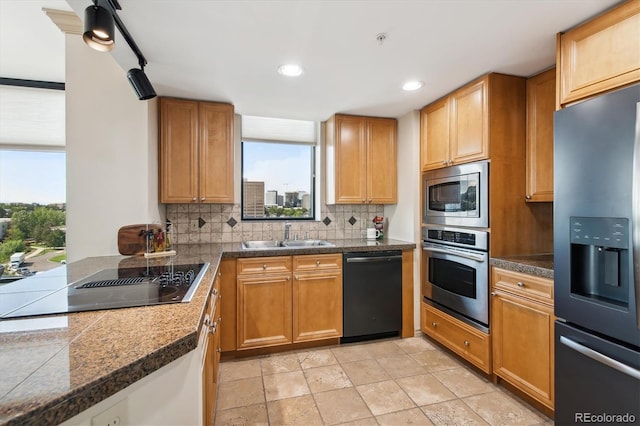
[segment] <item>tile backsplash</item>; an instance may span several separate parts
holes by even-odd
[[[168,204],[166,208],[166,218],[172,222],[174,242],[181,244],[188,243],[202,243],[239,242],[247,240],[278,240],[284,237],[284,220],[241,220],[241,208],[239,204]],[[355,239],[364,238],[365,229],[373,225],[372,219],[376,216],[383,216],[384,212],[383,205],[322,205],[320,216],[313,221],[291,220],[290,238],[293,239],[297,235],[299,239],[309,238],[314,239]]]

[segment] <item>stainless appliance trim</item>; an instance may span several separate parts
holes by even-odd
[[[489,236],[487,231],[464,228],[459,228],[439,226],[422,226],[422,240],[438,244],[444,244],[476,250],[488,251],[489,243],[488,244]],[[428,233],[429,230],[442,231],[447,231],[457,233],[462,233],[473,234],[475,237],[475,245],[460,243],[429,238]]]
[[[636,103],[636,121],[635,132],[634,153],[632,179],[633,184],[632,199],[632,244],[634,267],[633,266],[636,306],[636,324],[640,330],[640,103]]]
[[[392,256],[376,257],[363,257],[347,258],[346,261],[348,263],[372,263],[387,262],[395,260],[401,260],[403,255],[390,255]]]
[[[456,226],[466,226],[484,228],[489,228],[489,210],[488,206],[489,198],[489,160],[485,160],[476,162],[447,167],[426,172],[422,175],[422,224],[432,224]],[[441,182],[455,180],[454,177],[467,175],[475,173],[479,173],[479,179],[478,186],[476,189],[478,196],[478,217],[473,217],[453,212],[431,212],[428,208],[428,187],[430,182]]]
[[[478,255],[474,253],[467,250],[463,250],[454,248],[445,247],[441,247],[441,245],[429,244],[423,244],[423,251],[433,252],[436,253],[449,254],[457,256],[483,263],[486,256]]]
[[[598,352],[592,349],[578,343],[564,336],[560,336],[560,342],[566,346],[590,358],[595,361],[605,365],[620,372],[636,379],[640,381],[640,370],[634,368]]]

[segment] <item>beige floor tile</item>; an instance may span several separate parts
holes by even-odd
[[[343,346],[331,349],[332,352],[339,363],[343,363],[364,360],[373,358],[373,354],[366,349],[366,345],[358,344],[348,344]]]
[[[456,396],[440,382],[430,374],[423,374],[423,375],[401,378],[396,381],[398,384],[418,406],[433,404],[449,400],[456,399]]]
[[[465,403],[458,399],[453,400],[421,407],[422,410],[434,425],[439,426],[479,426],[487,424],[481,417],[468,407]]]
[[[301,352],[297,354],[299,362],[302,368],[305,369],[336,364],[339,363],[329,348],[325,350],[320,350],[304,352]]]
[[[311,392],[315,393],[353,386],[351,382],[341,366],[336,364],[337,365],[331,365],[304,370],[304,374]]]
[[[428,350],[434,350],[435,346],[430,343],[425,337],[412,337],[411,338],[407,338],[394,342],[401,348],[407,353],[413,353],[420,352]]]
[[[215,426],[262,426],[269,424],[266,405],[264,404],[258,404],[218,411],[217,411],[214,423]]]
[[[228,382],[219,383],[216,409],[220,410],[251,405],[265,402],[265,397],[262,377],[257,377],[253,378],[241,379]]]
[[[373,417],[368,417],[368,418],[356,420],[338,424],[341,426],[377,426],[379,425],[375,418]]]
[[[273,355],[261,359],[262,375],[268,375],[299,370],[301,369],[297,353],[285,353],[287,354]]]
[[[358,385],[372,383],[387,380],[391,378],[376,360],[372,359],[350,362],[342,364],[342,368],[347,374],[353,384]]]
[[[368,343],[363,345],[369,353],[370,352],[373,356],[373,358],[387,357],[389,356],[402,354],[406,353],[395,343],[401,339],[395,339],[393,340],[388,340],[372,343]]]
[[[396,378],[425,374],[427,372],[425,368],[420,365],[417,361],[407,354],[403,354],[399,355],[395,355],[376,359],[382,367],[391,377]]]
[[[356,388],[371,411],[376,416],[392,412],[398,411],[415,407],[413,402],[400,387],[396,382],[392,380],[357,386]]]
[[[334,424],[343,423],[356,420],[370,418],[372,415],[364,401],[354,387],[340,389],[319,393],[314,395],[315,401],[323,420],[327,424]]]
[[[463,401],[474,411],[493,426],[506,425],[504,426],[517,425],[531,425],[541,423],[546,420],[511,397],[499,391],[463,398]]]
[[[267,401],[271,401],[311,394],[302,370],[300,370],[263,376],[265,396]]]
[[[438,350],[432,350],[409,354],[415,360],[429,372],[440,371],[459,367],[463,366],[451,356]]]
[[[313,397],[309,395],[275,401],[268,402],[267,406],[268,410],[270,425],[299,425],[303,426],[312,425],[322,425],[323,423],[315,403]]]
[[[412,408],[414,409],[400,411],[379,416],[376,417],[378,424],[382,426],[392,426],[409,425],[428,426],[433,424],[419,408]]]
[[[446,370],[433,372],[432,374],[458,397],[464,397],[491,392],[495,391],[495,387],[489,382],[463,367]]]
[[[229,361],[220,362],[220,381],[224,382],[241,379],[261,376],[262,372],[261,373],[260,359],[253,359],[249,360]]]

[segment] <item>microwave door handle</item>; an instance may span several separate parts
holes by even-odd
[[[570,339],[564,336],[560,336],[560,342],[569,348],[597,362],[607,366],[640,381],[640,370],[639,370],[605,355]]]
[[[632,200],[632,217],[633,246],[634,277],[636,306],[636,320],[638,328],[640,328],[640,103],[636,103],[636,114],[633,168],[632,183],[633,181]]]
[[[423,251],[427,251],[437,253],[447,254],[457,256],[481,263],[485,262],[483,256],[475,255],[469,253],[465,253],[461,252],[438,248],[430,247],[423,247]]]

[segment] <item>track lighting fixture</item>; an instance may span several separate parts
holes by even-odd
[[[114,39],[114,20],[112,14],[105,8],[94,4],[85,9],[85,15],[83,39],[87,45],[98,51],[108,51],[112,50],[115,44]]]
[[[117,14],[117,10],[122,10],[117,0],[93,0],[93,5],[88,7],[85,11],[85,18],[83,39],[88,45],[97,50],[102,51],[109,51],[113,49],[114,45],[114,23],[117,28],[138,59],[140,67],[131,69],[127,72],[127,77],[140,100],[147,100],[157,96],[149,80],[144,72],[144,66],[148,63],[125,26]]]

